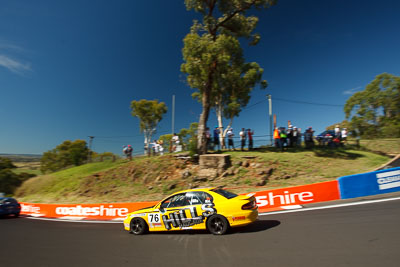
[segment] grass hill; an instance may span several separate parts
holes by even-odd
[[[341,176],[370,171],[388,161],[390,157],[384,153],[387,149],[375,144],[373,146],[381,149],[379,153],[371,151],[365,146],[360,148],[350,147],[334,149],[323,147],[312,150],[294,149],[284,152],[278,152],[273,149],[261,149],[249,152],[231,151],[222,152],[231,155],[232,166],[221,176],[211,179],[207,179],[197,176],[199,169],[198,165],[185,159],[179,159],[171,155],[136,158],[132,161],[121,160],[114,162],[108,161],[87,164],[46,175],[37,176],[26,181],[16,192],[16,197],[21,201],[40,203],[87,203],[110,202],[131,202],[151,200],[158,200],[171,193],[183,189],[207,186],[224,186],[235,192],[240,193],[307,184],[333,180]],[[388,146],[391,154],[400,153],[400,140],[396,139]]]

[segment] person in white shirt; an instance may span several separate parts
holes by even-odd
[[[243,152],[244,145],[245,147],[246,139],[246,133],[244,128],[243,127],[239,134],[240,135],[241,145],[241,149]]]
[[[234,132],[233,134],[233,129],[231,128],[227,131],[228,141],[228,148],[229,150],[231,146],[232,147],[234,151],[235,149],[233,140]]]

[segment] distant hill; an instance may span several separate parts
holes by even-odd
[[[36,154],[14,154],[0,153],[0,157],[3,157],[8,158],[14,162],[39,162],[41,159],[42,155]]]

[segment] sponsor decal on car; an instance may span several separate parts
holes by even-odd
[[[166,229],[170,230],[173,227],[178,227],[184,229],[194,225],[203,223],[205,218],[206,218],[217,212],[214,208],[214,203],[204,204],[201,207],[202,211],[203,211],[201,215],[198,215],[197,212],[196,207],[193,206],[181,209],[175,212],[173,212],[168,215],[162,215],[162,219]],[[191,218],[187,218],[186,214],[186,210],[190,211]]]
[[[150,227],[154,227],[152,228],[157,227],[162,227],[162,223],[161,222],[159,223],[150,223]]]
[[[245,220],[246,217],[244,216],[235,216],[237,217],[233,216],[232,219],[233,221],[244,220]]]

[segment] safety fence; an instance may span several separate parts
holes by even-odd
[[[341,177],[336,180],[308,185],[247,193],[255,196],[259,208],[259,212],[267,212],[301,207],[301,205],[313,203],[353,198],[372,195],[388,193],[400,191],[400,167],[348,176]],[[82,220],[123,220],[126,216],[130,212],[157,204],[158,200],[151,202],[123,203],[78,204],[49,204],[21,203],[21,213],[32,216]]]

